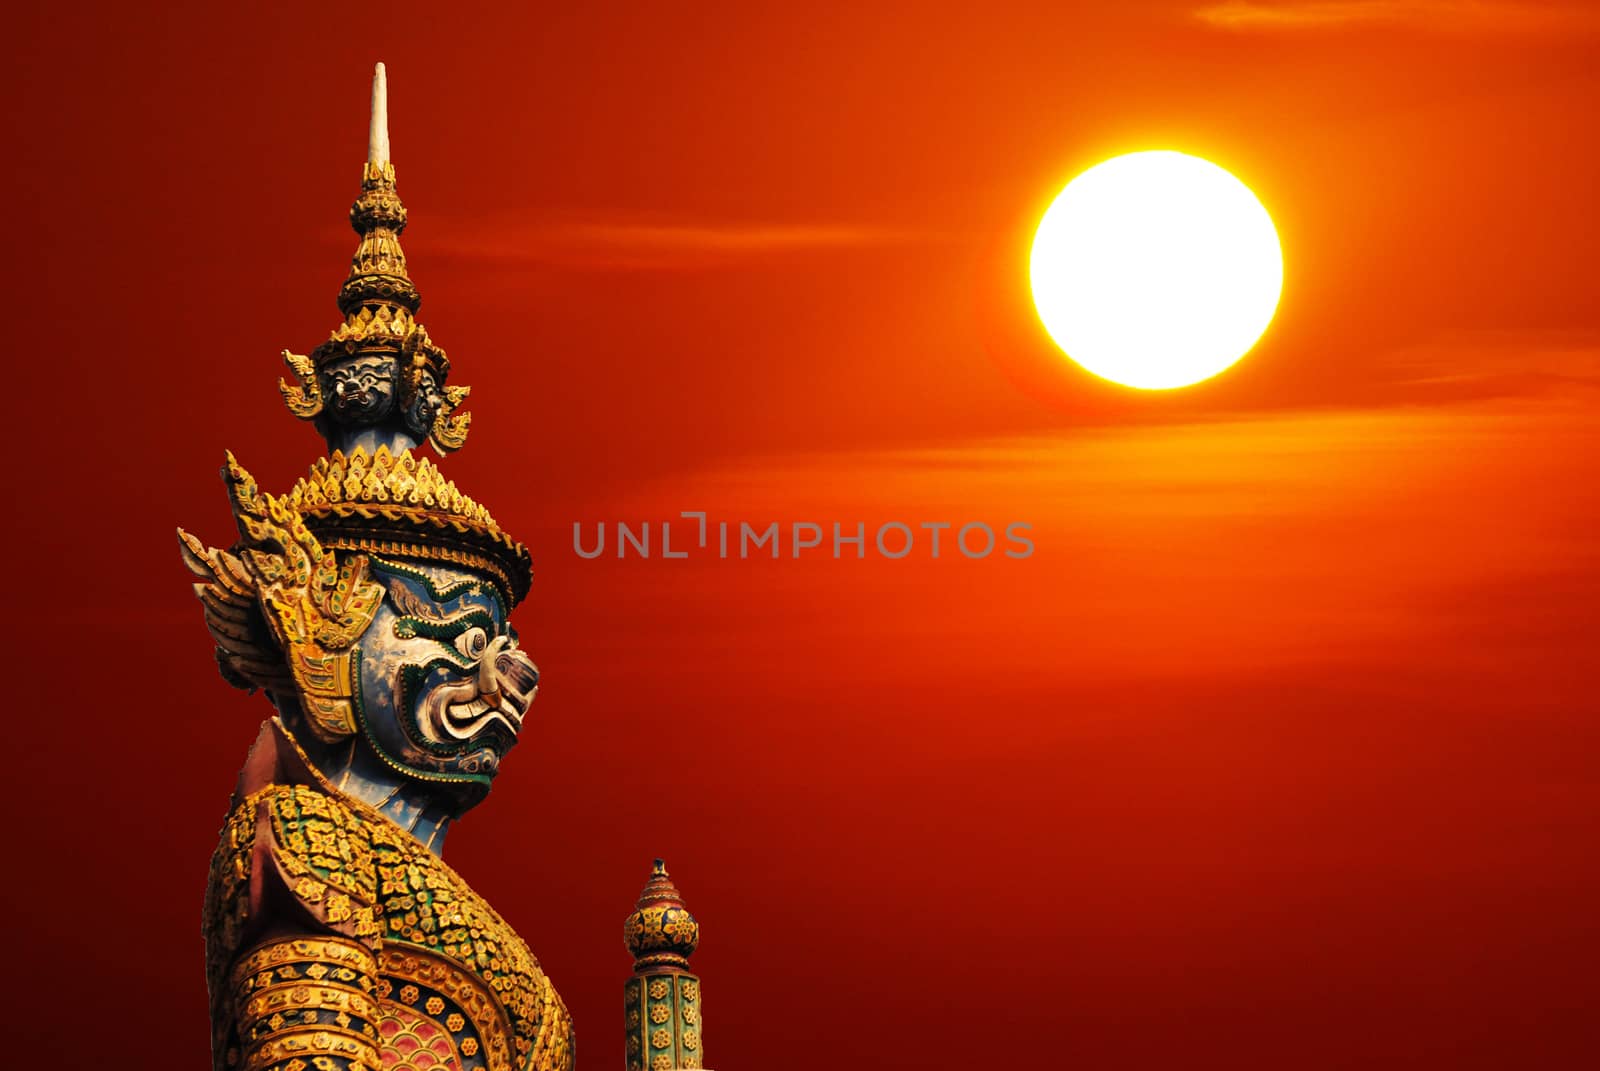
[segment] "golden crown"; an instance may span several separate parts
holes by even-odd
[[[526,547],[503,531],[485,507],[463,493],[426,458],[419,458],[408,450],[393,455],[385,444],[371,454],[359,447],[346,454],[339,450],[320,460],[283,497],[286,505],[301,514],[307,527],[325,548],[434,560],[476,568],[493,576],[511,605],[527,595],[531,579],[531,558]]]

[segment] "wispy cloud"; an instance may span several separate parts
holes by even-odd
[[[1600,13],[1590,4],[1505,0],[1280,0],[1226,0],[1199,8],[1194,13],[1198,20],[1220,29],[1236,31],[1296,31],[1377,26],[1400,26],[1442,32],[1538,32],[1600,29]]]
[[[882,241],[889,236],[882,232],[855,227],[814,224],[715,225],[590,223],[554,228],[549,232],[581,243],[633,249],[710,250],[740,252],[835,246],[851,246]]]
[[[927,539],[920,522],[1028,523],[1038,552],[1028,561],[989,561],[962,571],[956,550],[935,561],[924,542],[902,571],[854,567],[852,548],[816,571],[768,580],[769,612],[788,621],[829,609],[829,628],[873,637],[874,671],[926,674],[930,651],[961,650],[960,673],[980,672],[1049,689],[1064,683],[1259,673],[1326,662],[1376,670],[1407,660],[1452,666],[1463,645],[1529,651],[1579,638],[1578,619],[1600,576],[1590,537],[1600,505],[1584,492],[1599,436],[1590,407],[1550,398],[1489,398],[1453,405],[1355,408],[1178,425],[1067,429],[1044,435],[899,448],[743,458],[638,488],[612,505],[635,517],[677,517],[683,508],[703,509],[715,520],[842,522],[846,532],[899,520]],[[702,563],[695,588],[751,582],[721,558]]]
[[[1475,333],[1447,336],[1394,352],[1384,362],[1395,382],[1445,396],[1502,397],[1546,395],[1576,389],[1588,392],[1600,386],[1600,339],[1589,333]]]
[[[888,229],[833,223],[752,223],[625,221],[560,222],[453,225],[448,238],[436,244],[419,240],[416,247],[433,252],[483,258],[511,259],[576,267],[633,270],[666,270],[703,267],[810,251],[888,245],[917,240],[916,236]]]

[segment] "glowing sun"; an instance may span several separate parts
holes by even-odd
[[[1203,159],[1168,150],[1117,156],[1078,175],[1057,196],[1038,226],[1031,251],[1031,285],[1036,308],[1049,334],[1069,357],[1095,375],[1132,387],[1156,390],[1186,386],[1218,374],[1250,350],[1272,319],[1282,289],[1282,254],[1273,221],[1251,190],[1227,171]]]

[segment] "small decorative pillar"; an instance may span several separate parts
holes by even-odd
[[[628,1071],[673,1071],[704,1068],[704,1054],[701,981],[689,971],[689,959],[698,945],[698,923],[687,909],[661,858],[654,861],[654,869],[624,927],[625,946],[634,958],[634,975],[625,984],[626,1064]]]

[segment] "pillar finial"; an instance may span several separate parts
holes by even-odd
[[[626,1055],[628,1071],[674,1071],[704,1068],[704,1050],[700,979],[689,971],[689,958],[698,946],[699,926],[669,874],[665,862],[658,858],[624,927],[624,943],[634,958],[634,975],[625,982]]]

